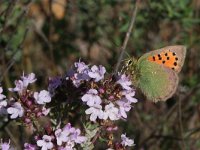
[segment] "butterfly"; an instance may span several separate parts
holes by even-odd
[[[134,58],[130,58],[126,60],[125,61],[124,72],[130,75],[133,85],[141,90],[147,98],[147,99],[152,101],[155,102],[161,101],[165,101],[171,97],[176,91],[178,84],[179,81],[178,74],[181,70],[185,60],[186,52],[186,47],[182,45],[177,45],[173,46],[169,46],[156,50],[151,51],[143,55],[137,60]]]

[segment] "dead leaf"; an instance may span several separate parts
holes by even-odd
[[[64,18],[65,14],[65,8],[67,3],[66,0],[54,0],[52,4],[52,11],[54,15],[56,18],[56,19],[60,20]]]

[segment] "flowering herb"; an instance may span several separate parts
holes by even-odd
[[[104,66],[91,66],[80,61],[75,63],[73,67],[63,76],[53,77],[49,78],[49,83],[48,90],[32,91],[28,86],[36,81],[35,74],[33,73],[26,75],[23,74],[20,80],[15,80],[15,87],[8,90],[16,95],[8,99],[5,95],[4,96],[2,87],[0,87],[0,110],[1,114],[7,114],[9,118],[19,122],[34,129],[34,139],[30,144],[28,140],[24,145],[24,150],[34,150],[39,149],[46,150],[50,149],[67,150],[73,150],[79,148],[86,150],[94,149],[94,144],[100,139],[104,139],[108,149],[126,149],[127,147],[134,146],[134,141],[130,139],[124,134],[121,135],[121,142],[113,138],[114,134],[119,128],[116,121],[119,120],[126,120],[129,112],[134,104],[138,102],[135,96],[135,90],[132,85],[129,76],[120,73],[116,76],[109,75]],[[43,117],[47,118],[46,125],[42,125],[42,128],[38,128],[37,122]],[[79,128],[72,127],[72,124],[79,127]]]

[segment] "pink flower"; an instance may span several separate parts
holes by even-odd
[[[88,93],[82,96],[84,97],[81,98],[83,102],[87,102],[88,107],[89,106],[92,106],[96,104],[101,104],[101,99],[98,95],[98,91],[95,89],[91,89],[87,92]]]
[[[35,82],[36,81],[35,76],[35,75],[36,74],[32,73],[30,74],[26,76],[25,77],[23,73],[23,76],[20,78],[23,80],[16,80],[15,82],[15,86],[17,87],[13,88],[9,88],[9,91],[14,92],[19,92],[17,93],[22,94],[24,90],[28,87],[29,84]]]
[[[104,114],[103,115],[102,106],[99,104],[95,104],[89,108],[85,111],[86,114],[90,114],[90,120],[92,121],[96,121],[97,118],[102,119]]]
[[[49,92],[45,90],[41,90],[43,91],[40,91],[40,93],[36,92],[35,91],[34,96],[36,103],[41,104],[49,103],[51,101],[51,97]]]
[[[61,145],[63,146],[59,148],[59,150],[63,149],[61,150],[74,149],[72,148],[76,145],[74,144],[80,144],[86,141],[87,138],[84,136],[79,135],[81,134],[81,133],[80,129],[75,129],[77,128],[72,127],[70,123],[69,123],[62,129],[57,129],[55,132],[56,139],[57,141],[57,145],[61,146]]]
[[[118,114],[119,109],[115,107],[113,103],[111,103],[105,106],[105,110],[103,115],[103,119],[106,120],[109,118],[111,120],[118,120],[119,119]]]
[[[72,141],[73,139],[75,142],[76,143],[80,144],[86,141],[88,139],[84,136],[80,136],[81,131],[79,130],[81,129],[76,129],[72,134],[70,137]]]
[[[8,143],[2,141],[2,140],[1,138],[0,149],[3,150],[9,150],[10,148],[10,139]]]
[[[7,108],[7,112],[12,115],[9,117],[12,119],[14,119],[18,117],[22,117],[24,113],[24,109],[23,108],[19,102],[15,102],[12,106],[12,107]]]
[[[0,102],[0,109],[6,107],[7,105],[7,101],[5,100],[1,101]]]
[[[37,146],[32,144],[26,143],[24,145],[24,150],[36,150],[37,148]]]
[[[101,66],[101,65],[97,67],[95,64],[93,67],[92,65],[92,67],[88,74],[89,76],[90,77],[96,80],[93,81],[97,82],[104,78],[104,75],[106,71],[105,67]]]
[[[121,77],[117,82],[119,84],[126,90],[130,90],[131,89],[130,85],[131,87],[132,83],[129,77],[128,77],[124,74],[122,74]]]
[[[125,100],[127,99],[123,100],[120,100],[116,102],[119,106],[119,115],[124,118],[127,118],[127,116],[126,112],[130,111],[131,107],[131,103],[128,101],[126,102]]]
[[[126,138],[126,134],[122,134],[121,136],[122,142],[120,143],[124,146],[134,146],[134,140],[130,139],[127,137]]]
[[[53,144],[51,141],[52,139],[52,137],[47,135],[43,135],[42,140],[38,140],[37,142],[37,146],[41,147],[41,150],[45,150],[52,149],[54,145]]]
[[[0,100],[4,100],[2,99],[6,98],[6,96],[2,94],[3,90],[1,86],[0,89]]]
[[[139,101],[137,99],[132,96],[135,96],[135,91],[133,90],[125,90],[122,92],[122,96],[123,94],[129,102],[130,101],[132,103],[136,103]]]
[[[9,88],[9,91],[14,92],[19,92],[17,93],[22,94],[24,90],[26,87],[25,85],[24,87],[23,81],[19,80],[16,80],[15,82],[15,86],[17,87],[13,88]]]
[[[68,141],[65,145],[65,147],[63,147],[60,149],[58,150],[76,150],[74,149],[75,143],[72,141]]]
[[[46,116],[49,114],[50,110],[50,108],[46,109],[44,106],[42,109],[42,113],[45,117]]]
[[[57,139],[57,145],[61,146],[63,142],[67,142],[69,139],[68,134],[69,136],[70,132],[66,130],[58,129],[55,131],[56,141]]]
[[[83,62],[82,62],[78,61],[80,62],[75,62],[74,65],[77,69],[78,74],[79,73],[82,73],[89,69],[88,65],[87,65]]]
[[[34,83],[36,81],[35,74],[33,73],[31,73],[26,76],[25,77],[23,72],[23,76],[21,78],[25,87],[27,87],[29,83]]]

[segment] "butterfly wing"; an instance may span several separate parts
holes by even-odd
[[[164,65],[164,66],[172,69],[176,72],[178,73],[181,70],[184,63],[185,58],[186,54],[186,47],[182,45],[177,45],[173,46],[169,46],[156,50],[151,51],[145,54],[141,57],[140,57],[138,61],[141,61],[147,59],[150,61],[155,62],[155,63]]]
[[[176,72],[171,69],[147,60],[143,59],[142,59],[137,63],[137,67],[139,71],[139,76],[137,80],[137,84],[138,88],[140,88],[142,92],[146,95],[147,99],[151,100],[154,102],[160,101],[164,101],[171,97],[175,92],[177,88],[178,82],[178,77]]]

